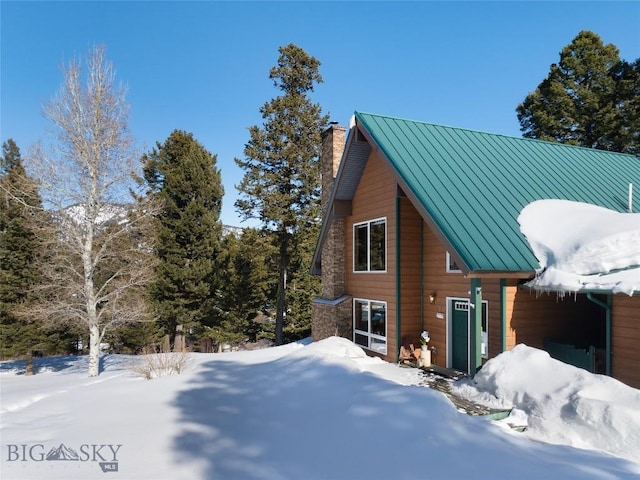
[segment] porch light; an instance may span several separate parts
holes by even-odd
[[[435,304],[437,295],[437,294],[434,290],[429,296],[429,303],[431,304]]]

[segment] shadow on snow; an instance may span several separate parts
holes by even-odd
[[[218,479],[297,479],[388,478],[411,479],[434,475],[444,478],[495,478],[496,472],[506,478],[579,478],[628,477],[635,468],[630,462],[592,452],[533,442],[523,436],[505,433],[486,419],[468,417],[458,412],[441,394],[422,387],[406,387],[310,357],[286,358],[270,362],[251,365],[216,359],[203,365],[187,389],[178,393],[173,405],[180,411],[180,428],[173,442],[173,452],[181,462],[198,462],[204,465],[205,473],[197,478]]]

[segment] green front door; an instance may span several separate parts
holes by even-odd
[[[468,370],[468,322],[469,302],[465,300],[451,300],[451,326],[452,368],[465,372]]]

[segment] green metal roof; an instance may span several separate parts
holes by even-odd
[[[382,151],[397,174],[399,182],[418,209],[457,255],[468,271],[531,271],[540,267],[519,227],[517,218],[524,206],[538,199],[566,199],[599,205],[620,212],[627,212],[629,183],[634,183],[634,205],[640,206],[640,159],[634,156],[560,144],[480,132],[359,112],[355,112],[356,123],[364,134]],[[343,159],[348,162],[349,156],[347,151]]]

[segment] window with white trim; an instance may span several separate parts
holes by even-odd
[[[353,299],[354,304],[353,313],[353,342],[366,349],[382,354],[387,354],[387,331],[386,312],[387,306],[386,302],[363,299]]]
[[[386,217],[365,222],[354,224],[353,229],[353,243],[354,247],[353,262],[353,266],[354,272],[382,272],[386,271]]]
[[[446,253],[446,272],[449,273],[461,273],[461,271],[459,267],[448,251]]]

